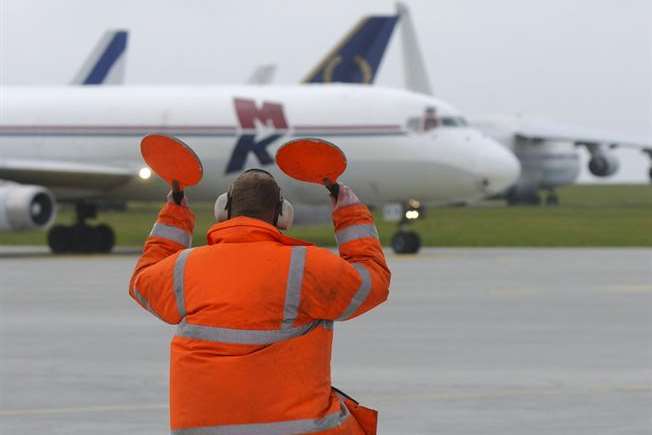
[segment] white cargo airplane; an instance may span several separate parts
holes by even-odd
[[[584,146],[589,153],[588,170],[596,177],[607,177],[616,173],[620,165],[618,156],[612,151],[617,148],[628,148],[638,150],[647,155],[652,163],[652,143],[639,139],[616,138],[593,130],[564,126],[557,122],[548,122],[527,117],[504,115],[489,115],[484,117],[476,117],[471,120],[473,126],[511,149],[519,159],[522,169],[521,175],[515,184],[504,195],[510,205],[522,204],[539,205],[541,201],[540,191],[548,191],[544,202],[548,205],[557,205],[559,201],[555,188],[575,183],[581,173],[579,149]],[[649,171],[649,176],[652,182],[652,165]]]
[[[460,113],[445,102],[411,92],[362,85],[322,84],[281,86],[80,86],[38,87],[9,86],[1,88],[3,106],[0,115],[0,178],[6,182],[0,186],[0,230],[10,230],[47,227],[55,219],[55,201],[76,203],[77,224],[73,226],[53,226],[47,238],[53,252],[110,252],[114,242],[113,231],[107,225],[89,226],[85,219],[96,216],[99,201],[160,200],[168,188],[145,167],[139,154],[139,140],[152,131],[175,135],[191,144],[205,164],[206,177],[189,195],[192,199],[211,200],[224,190],[237,174],[248,167],[264,167],[276,175],[289,199],[302,204],[321,204],[325,198],[321,188],[291,181],[279,173],[273,164],[274,151],[287,139],[302,136],[318,136],[339,144],[350,159],[343,181],[351,185],[365,202],[375,206],[418,201],[431,204],[441,204],[472,201],[501,192],[515,181],[521,169],[513,154],[499,144],[466,125]],[[416,232],[398,231],[393,242],[398,252],[416,252],[419,242]],[[428,129],[432,111],[451,122],[441,128]]]
[[[545,202],[553,206],[559,202],[554,188],[574,183],[578,178],[580,171],[579,148],[583,146],[590,152],[589,169],[594,176],[603,177],[612,175],[619,169],[619,161],[612,149],[620,147],[637,149],[648,155],[652,161],[652,144],[649,140],[614,138],[599,132],[514,116],[490,115],[469,120],[472,125],[508,148],[518,157],[522,167],[520,179],[504,194],[510,204],[526,203],[531,204],[540,204],[539,190],[549,191]],[[407,88],[415,92],[432,95],[432,89],[409,10],[405,5],[398,3],[397,8],[402,35],[404,67]],[[652,166],[648,174],[652,181]]]

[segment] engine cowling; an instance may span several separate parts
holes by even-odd
[[[618,159],[613,153],[605,152],[600,152],[592,155],[589,162],[588,166],[591,173],[596,176],[600,177],[604,177],[612,175],[616,172],[619,168],[620,163]]]
[[[47,227],[54,219],[56,215],[55,202],[53,194],[47,189],[43,187],[34,185],[24,185],[13,183],[0,184],[0,231],[11,231],[24,230]]]

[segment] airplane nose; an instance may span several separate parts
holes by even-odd
[[[485,138],[486,142],[482,152],[478,157],[478,170],[481,180],[483,190],[489,195],[493,195],[502,193],[515,183],[520,175],[521,169],[520,163],[516,156],[510,150],[491,139]]]

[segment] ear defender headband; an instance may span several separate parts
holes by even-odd
[[[273,223],[278,229],[286,230],[290,228],[293,222],[294,210],[292,204],[283,197],[279,187],[278,196],[278,200],[275,206],[274,211]],[[218,222],[222,222],[231,218],[232,198],[232,193],[233,185],[231,185],[228,191],[219,195],[215,202],[214,209],[214,216]],[[253,168],[245,171],[242,173],[257,172],[269,175],[273,179],[273,175],[264,169]]]

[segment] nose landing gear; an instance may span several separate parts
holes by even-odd
[[[111,227],[105,224],[100,224],[96,226],[91,226],[86,223],[86,219],[97,217],[97,205],[81,202],[76,204],[75,210],[76,214],[76,223],[70,226],[62,225],[55,225],[49,230],[47,238],[49,247],[53,253],[108,253],[113,249],[115,242],[115,234]]]
[[[421,244],[421,239],[418,233],[408,228],[410,224],[423,216],[425,209],[417,200],[411,200],[404,204],[393,204],[389,205],[384,208],[384,216],[386,221],[399,221],[398,230],[392,237],[391,244],[393,251],[397,254],[415,254],[420,250]]]
[[[416,254],[419,250],[421,246],[421,240],[419,234],[414,231],[401,228],[394,234],[391,240],[391,244],[392,248],[396,254]]]

